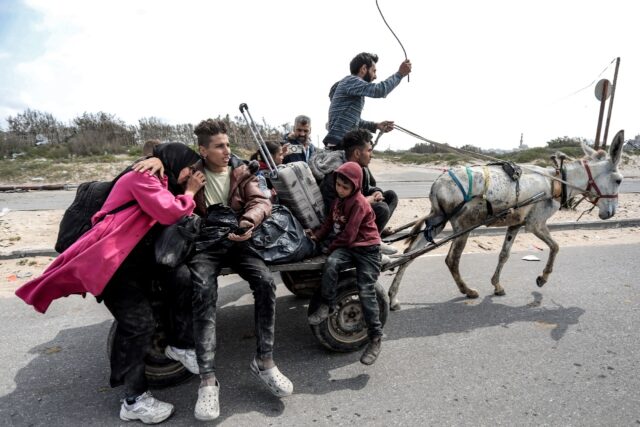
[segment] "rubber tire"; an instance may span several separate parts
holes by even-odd
[[[282,271],[280,272],[283,283],[289,291],[297,297],[307,299],[311,298],[316,292],[319,289],[321,281],[322,270],[303,270],[299,271]]]
[[[315,326],[310,325],[313,334],[324,347],[335,352],[352,352],[361,348],[368,342],[367,329],[362,316],[361,306],[359,303],[358,290],[354,274],[349,274],[339,280],[336,300],[339,309],[322,323]],[[380,321],[384,327],[389,313],[389,298],[383,286],[376,282],[375,289],[380,311]],[[344,319],[343,315],[349,317],[348,313],[354,315],[359,325],[354,325],[357,329],[350,331],[342,330],[339,319]],[[319,290],[312,298],[309,305],[308,314],[315,312],[320,304],[320,295]]]
[[[164,349],[166,345],[164,334],[157,332],[153,338],[152,347],[145,359],[145,373],[148,383],[151,388],[162,388],[177,385],[190,379],[193,375],[181,363],[168,358],[164,354]],[[107,355],[110,360],[118,321],[114,320],[109,331],[107,341]]]

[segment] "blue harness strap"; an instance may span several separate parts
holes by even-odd
[[[462,193],[465,202],[469,202],[473,196],[473,178],[471,169],[467,166],[465,167],[468,178],[468,192],[466,192],[460,181],[450,168],[447,172],[456,184]]]

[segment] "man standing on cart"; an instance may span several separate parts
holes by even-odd
[[[330,90],[329,97],[331,101],[327,126],[328,133],[323,142],[326,148],[331,150],[342,149],[342,140],[345,134],[353,129],[364,128],[375,134],[377,130],[388,132],[393,129],[394,121],[373,122],[362,120],[361,115],[365,101],[365,97],[378,98],[384,98],[395,88],[399,85],[403,77],[408,76],[412,68],[411,62],[407,60],[402,62],[397,72],[380,83],[372,83],[376,78],[376,64],[379,57],[375,54],[363,52],[354,57],[350,63],[350,74],[334,84]]]

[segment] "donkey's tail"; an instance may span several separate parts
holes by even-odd
[[[418,219],[410,231],[408,240],[406,241],[407,245],[407,248],[410,248],[419,236],[422,231],[426,240],[433,243],[435,238],[444,228],[448,220],[447,216],[433,209],[430,214]],[[425,226],[423,230],[423,225]]]
[[[446,224],[451,217],[445,211],[441,205],[433,187],[430,195],[431,205],[431,210],[425,221],[426,225],[424,231],[424,236],[427,241],[433,243],[436,237],[444,228]]]
[[[405,240],[407,250],[409,250],[420,234],[424,223],[429,219],[429,215],[425,215],[417,220],[416,221],[410,232],[407,240]]]
[[[424,232],[425,239],[429,242],[434,243],[434,240],[439,233],[443,230],[448,220],[448,218],[444,215],[438,215],[436,216],[431,216],[427,217],[426,222],[426,226]]]

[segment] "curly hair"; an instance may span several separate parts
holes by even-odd
[[[198,145],[201,146],[207,147],[210,141],[210,137],[220,134],[227,134],[227,128],[225,123],[220,120],[208,119],[202,121],[198,124],[194,130],[194,133],[197,137]]]
[[[368,130],[364,129],[356,129],[345,134],[343,138],[343,145],[345,152],[346,157],[349,158],[353,153],[356,149],[361,148],[372,141],[372,134]]]
[[[350,64],[350,71],[352,75],[357,75],[360,69],[365,64],[369,69],[373,64],[378,62],[378,56],[375,54],[364,52],[357,54],[351,61]]]

